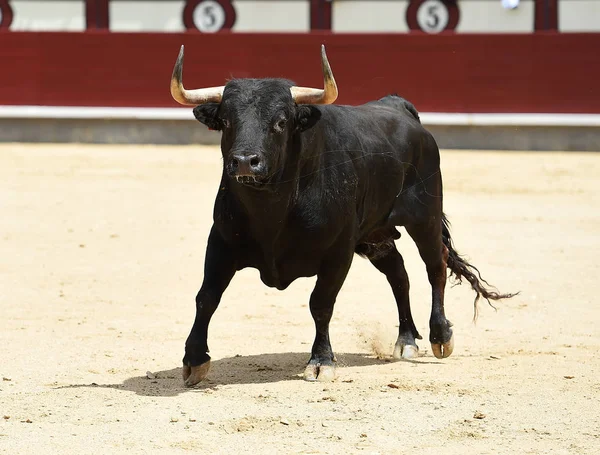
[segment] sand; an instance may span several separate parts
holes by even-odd
[[[330,384],[304,382],[301,376],[315,334],[307,303],[315,278],[298,280],[283,292],[264,287],[254,269],[237,273],[212,321],[208,338],[214,363],[207,380],[195,389],[184,388],[181,377],[183,346],[194,318],[194,298],[202,279],[204,254],[221,167],[220,151],[207,147],[108,146],[3,144],[0,153],[0,453],[15,454],[227,453],[310,454],[597,454],[600,450],[600,309],[596,297],[600,250],[600,158],[599,154],[442,151],[445,205],[457,249],[479,267],[484,277],[504,292],[521,291],[519,297],[497,304],[497,311],[482,303],[478,323],[473,325],[473,293],[466,284],[446,289],[446,311],[454,326],[456,346],[450,359],[436,360],[427,341],[431,294],[424,267],[408,234],[398,240],[410,277],[413,314],[422,336],[420,357],[411,362],[390,359],[397,332],[397,310],[386,279],[365,260],[357,257],[337,301],[331,328],[332,344],[339,362],[338,379]]]

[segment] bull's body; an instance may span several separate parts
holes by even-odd
[[[248,267],[257,268],[264,284],[283,290],[299,277],[318,276],[310,300],[310,310],[315,322],[316,334],[305,375],[306,379],[332,380],[334,373],[334,357],[329,338],[329,325],[337,295],[343,284],[355,253],[368,258],[389,280],[398,308],[399,332],[393,357],[411,358],[418,353],[415,339],[420,339],[410,311],[408,278],[402,258],[394,243],[399,236],[396,226],[403,226],[415,242],[424,261],[432,288],[432,306],[429,337],[435,357],[447,357],[454,350],[451,323],[446,319],[443,303],[447,269],[458,277],[466,277],[478,295],[494,299],[508,297],[487,290],[474,273],[474,268],[458,256],[452,245],[447,223],[442,211],[442,184],[437,143],[420,123],[417,111],[408,101],[394,95],[359,106],[312,105],[334,102],[337,89],[323,50],[325,90],[298,88],[290,81],[279,79],[242,79],[230,81],[225,87],[186,91],[181,84],[182,51],[175,67],[172,88],[173,97],[185,104],[198,104],[194,111],[196,118],[211,128],[222,131],[223,174],[214,208],[214,222],[207,245],[204,281],[196,299],[196,319],[186,343],[183,374],[186,385],[194,385],[204,378],[210,366],[207,341],[209,322],[236,271]]]
[[[315,126],[302,134],[297,156],[288,156],[290,163],[284,163],[277,182],[267,183],[278,188],[247,189],[224,173],[214,210],[215,232],[233,252],[237,271],[249,266],[258,269],[262,280],[267,286],[285,289],[297,278],[315,276],[327,262],[340,259],[347,260],[355,251],[368,256],[377,254],[380,249],[387,250],[396,233],[395,226],[425,222],[431,217],[441,220],[441,184],[438,149],[432,137],[421,125],[412,106],[399,97],[389,97],[359,107],[341,106],[320,106],[321,118]]]

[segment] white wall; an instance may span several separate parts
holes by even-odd
[[[600,32],[600,0],[560,0],[558,13],[559,15],[559,22],[558,27],[561,32]],[[600,54],[600,50],[597,52]]]
[[[148,2],[113,0],[109,4],[110,30],[120,32],[179,32],[185,30],[183,23],[183,10],[185,5],[185,1],[154,1]]]
[[[242,1],[238,0],[232,2],[237,14],[236,22],[233,28],[234,31],[241,31],[306,32],[310,30],[310,2],[307,0],[297,0],[275,1],[264,0]]]
[[[11,0],[10,5],[13,11],[13,19],[9,30],[20,31],[82,31],[86,29],[85,6],[84,1],[59,1],[39,0],[35,1]]]
[[[337,32],[407,32],[406,11],[410,0],[335,0],[332,4],[332,31]],[[310,0],[232,0],[238,16],[233,31],[280,32],[307,32],[310,28]],[[499,33],[528,33],[534,31],[535,0],[521,0],[518,8],[511,10],[503,8],[500,0],[458,0],[461,14],[456,31],[460,33],[494,32]],[[165,0],[142,1],[122,0],[111,0],[109,8],[111,30],[133,32],[184,32],[183,17],[184,0],[169,1]],[[85,31],[85,0],[10,0],[14,15],[10,30],[31,31]],[[559,0],[559,30],[563,32],[600,32],[600,0]]]
[[[409,30],[406,21],[406,10],[409,4],[408,0],[389,1],[379,0],[360,1],[338,0],[334,0],[332,10],[332,31],[337,32],[406,32]]]
[[[306,0],[271,1],[267,0],[233,0],[232,4],[236,12],[236,20],[233,31],[272,31],[307,32],[310,28],[310,2]],[[183,22],[183,10],[185,6],[185,1],[149,1],[145,2],[121,0],[112,0],[110,4],[110,27],[112,31],[142,32],[176,32],[185,30]]]
[[[385,0],[335,0],[333,4],[332,17],[332,30],[336,32],[409,32],[406,20],[406,11],[409,5],[409,0],[399,0],[395,1]],[[518,8],[511,10],[503,8],[500,0],[459,0],[460,18],[456,32],[496,32],[513,33],[532,32],[534,28],[535,0],[521,0]]]
[[[534,31],[535,8],[535,4],[534,0],[521,0],[517,9],[505,9],[502,5],[500,0],[468,0],[466,1],[459,1],[460,13],[460,18],[456,30],[459,33],[471,32],[476,33],[482,32],[491,33],[525,33]]]

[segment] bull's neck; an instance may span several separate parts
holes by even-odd
[[[266,184],[270,187],[263,189],[256,189],[230,180],[229,184],[232,194],[248,217],[251,227],[258,230],[257,234],[263,233],[267,235],[272,236],[277,230],[282,228],[294,203],[297,183],[295,179],[279,182],[270,182]]]
[[[286,225],[287,219],[297,203],[299,194],[307,183],[317,176],[319,157],[313,156],[306,152],[312,147],[306,147],[307,137],[303,134],[300,138],[300,134],[292,140],[290,148],[286,154],[287,158],[281,169],[274,178],[267,183],[268,187],[264,189],[257,189],[240,184],[230,179],[229,184],[232,194],[247,214],[250,224],[255,236],[276,241],[279,233]]]

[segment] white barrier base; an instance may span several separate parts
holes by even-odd
[[[141,120],[195,120],[190,108],[140,108],[118,107],[80,107],[46,106],[0,106],[0,118],[55,119],[118,119]],[[548,114],[526,113],[510,114],[488,113],[440,113],[420,112],[421,122],[427,125],[491,126],[560,126],[583,127],[600,127],[600,114]]]

